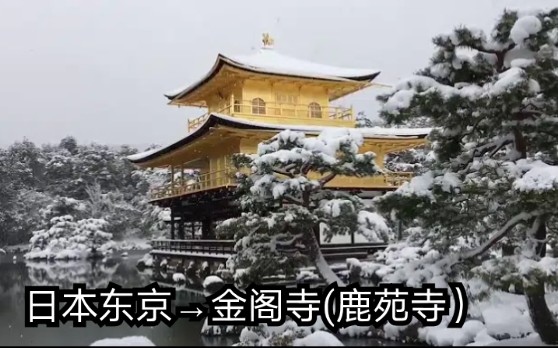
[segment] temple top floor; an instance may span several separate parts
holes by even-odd
[[[374,80],[381,72],[375,69],[365,69],[345,68],[316,63],[288,56],[278,52],[273,48],[271,38],[264,36],[264,47],[249,55],[231,55],[219,54],[212,68],[203,78],[188,86],[166,94],[170,105],[180,106],[190,106],[207,108],[207,113],[199,117],[197,121],[189,122],[188,131],[196,128],[202,119],[210,113],[219,113],[246,119],[273,123],[273,119],[279,119],[282,124],[320,125],[325,126],[355,127],[355,119],[352,107],[331,106],[330,102],[372,85]]]

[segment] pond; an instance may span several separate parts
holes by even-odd
[[[103,288],[111,281],[125,288],[142,287],[153,282],[151,272],[140,272],[136,267],[136,262],[145,252],[131,252],[129,257],[112,259],[105,263],[77,262],[60,263],[26,262],[20,253],[14,262],[12,254],[0,255],[0,336],[2,345],[26,346],[33,345],[52,346],[87,345],[104,338],[118,338],[139,335],[148,337],[155,345],[174,346],[230,346],[238,340],[234,337],[207,337],[199,334],[203,323],[181,318],[169,328],[165,323],[152,327],[131,327],[126,324],[114,327],[100,327],[93,323],[87,323],[87,327],[74,327],[71,323],[63,324],[55,328],[48,328],[43,325],[35,328],[25,327],[25,285],[56,285],[62,288],[71,288],[74,283],[85,283],[88,288]],[[175,305],[185,306],[192,302],[202,302],[203,298],[199,292],[182,289],[177,289]],[[358,339],[340,338],[348,345],[364,345],[371,346],[394,345],[397,343],[371,339]]]

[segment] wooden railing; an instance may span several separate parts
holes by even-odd
[[[153,251],[163,251],[206,254],[210,255],[223,254],[230,254],[234,253],[235,240],[183,240],[161,239],[151,240]],[[324,256],[329,259],[334,259],[355,256],[365,257],[374,253],[379,250],[383,250],[388,246],[384,243],[356,243],[354,244],[346,243],[344,244],[322,244],[320,248]],[[292,253],[297,251],[304,253],[307,251],[304,247],[299,248],[289,247],[281,247],[278,245],[279,250],[284,253]]]
[[[152,200],[155,200],[181,196],[201,191],[222,187],[236,186],[237,182],[235,176],[237,169],[232,166],[222,170],[203,173],[194,178],[182,180],[180,178],[176,179],[172,182],[152,190],[150,195]],[[390,172],[385,174],[362,178],[338,176],[327,185],[327,187],[344,188],[363,188],[361,189],[381,188],[392,189],[401,186],[404,182],[408,181],[413,177],[413,173],[409,172]],[[317,179],[322,176],[315,173],[310,173],[309,179]]]
[[[161,239],[151,240],[152,249],[155,250],[181,252],[196,252],[210,254],[229,254],[233,253],[235,244],[234,240],[183,240]]]
[[[324,106],[317,108],[313,108],[309,105],[301,104],[288,104],[282,103],[266,102],[264,106],[253,105],[251,101],[242,101],[233,105],[228,105],[217,111],[211,112],[223,113],[232,116],[237,116],[261,119],[264,123],[266,119],[281,120],[311,120],[319,124],[321,119],[325,122],[330,121],[354,121],[353,112],[352,108]],[[188,121],[188,131],[190,132],[200,127],[208,117],[210,113],[209,112]]]

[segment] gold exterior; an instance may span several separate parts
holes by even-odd
[[[204,124],[211,113],[224,114],[233,118],[260,123],[274,125],[322,126],[355,128],[356,122],[352,107],[332,105],[331,101],[374,84],[369,81],[315,79],[248,71],[218,61],[209,74],[193,87],[173,98],[169,104],[179,106],[194,106],[207,108],[207,113],[187,121],[185,131],[192,133]],[[219,125],[207,130],[185,145],[137,164],[141,167],[161,167],[170,169],[172,179],[169,184],[155,189],[151,197],[153,201],[186,196],[192,194],[236,185],[234,177],[235,171],[230,164],[232,155],[236,153],[256,153],[258,144],[272,137],[278,132],[264,129],[241,129]],[[340,189],[371,190],[389,190],[394,189],[410,178],[411,173],[389,173],[367,178],[337,177],[328,183],[328,187]],[[377,163],[382,168],[386,153],[401,151],[425,144],[425,140],[417,137],[378,137],[366,139],[360,151],[374,151]],[[189,169],[195,169],[201,174],[195,182],[185,182],[179,174]],[[269,50],[274,40],[265,33],[262,41]],[[318,134],[307,134],[312,137]]]

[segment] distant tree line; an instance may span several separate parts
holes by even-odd
[[[16,142],[4,149],[0,149],[0,246],[10,245],[28,242],[34,231],[47,228],[55,212],[60,216],[66,215],[63,202],[70,200],[81,204],[83,208],[80,213],[87,218],[105,219],[108,223],[106,229],[117,240],[127,236],[144,237],[160,231],[162,226],[159,216],[159,209],[149,204],[147,194],[152,185],[164,182],[167,178],[166,171],[139,170],[124,157],[138,151],[130,146],[111,147],[97,144],[79,144],[74,137],[66,137],[58,143],[39,146],[26,139]]]

